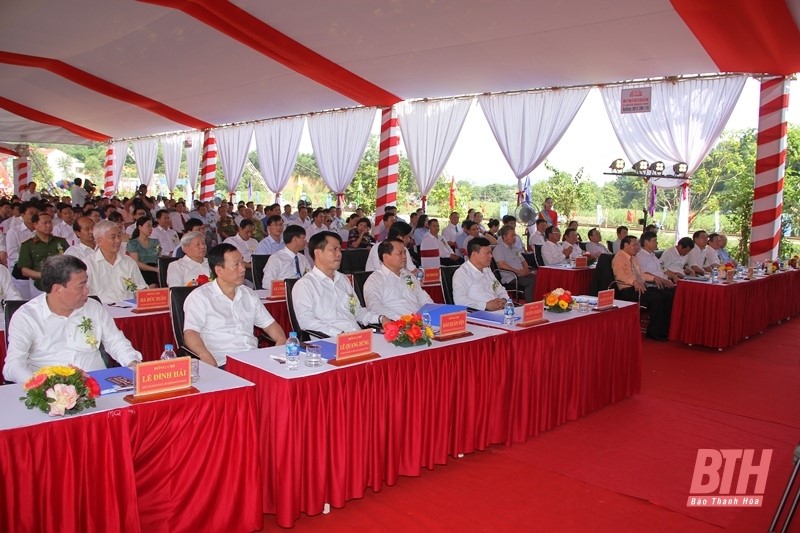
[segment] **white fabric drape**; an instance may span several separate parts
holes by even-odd
[[[291,118],[271,120],[257,124],[254,131],[260,169],[266,185],[276,195],[280,194],[286,186],[296,163],[299,145],[305,122],[305,117],[293,117]]]
[[[731,76],[715,79],[694,79],[675,82],[662,82],[651,85],[651,113],[620,114],[620,107],[622,86],[600,88],[607,113],[623,150],[631,163],[643,159],[650,161],[664,161],[669,172],[675,162],[685,162],[688,168],[686,176],[690,176],[696,170],[713,147],[729,118],[744,87],[746,76]],[[678,216],[677,240],[688,234],[688,185],[682,193]],[[662,188],[673,188],[685,185],[685,180],[661,178],[650,180],[655,185]],[[646,85],[625,85],[625,89]]]
[[[477,99],[504,156],[519,181],[541,164],[557,144],[573,120],[589,92],[588,89],[568,89],[516,94],[482,95]]]
[[[397,105],[398,120],[402,136],[417,185],[423,198],[423,205],[428,194],[435,184],[449,158],[464,122],[473,99],[454,99],[433,101],[402,102]]]
[[[175,191],[179,174],[183,145],[184,139],[184,135],[173,135],[163,138],[162,143],[163,156],[167,186],[171,194]]]
[[[127,157],[128,143],[125,141],[118,141],[111,144],[114,152],[113,176],[114,190],[116,193],[118,186],[124,164]]]
[[[189,183],[189,187],[187,193],[187,205],[191,209],[194,193],[196,189],[200,166],[202,152],[203,138],[203,133],[200,131],[193,131],[186,135],[191,142],[191,147],[186,149],[186,160],[187,176]]]
[[[149,187],[152,179],[155,168],[158,146],[158,140],[155,138],[148,138],[146,139],[139,139],[132,141],[133,151],[137,169],[137,173],[140,183]]]
[[[242,176],[253,134],[253,124],[244,125],[214,130],[221,165],[230,194],[234,194]]]
[[[338,112],[316,114],[309,117],[308,124],[312,146],[322,178],[331,191],[338,196],[342,195],[352,181],[368,142],[372,125],[375,119],[376,108],[359,108]]]

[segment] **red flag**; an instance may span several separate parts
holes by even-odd
[[[629,222],[633,222],[634,216],[632,211],[628,209],[627,214],[627,221]]]
[[[451,177],[451,180],[449,192],[449,206],[451,211],[455,210],[456,199],[455,194],[455,186],[454,177]]]

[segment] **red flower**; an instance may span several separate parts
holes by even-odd
[[[85,381],[85,385],[87,386],[89,393],[89,398],[95,398],[100,396],[100,389],[99,385],[96,380],[92,377],[88,377]]]
[[[416,343],[422,336],[422,330],[418,325],[414,324],[407,330],[406,334],[412,343]]]
[[[30,390],[41,386],[45,382],[47,378],[47,374],[39,374],[32,377],[23,385],[26,390]]]
[[[387,341],[391,342],[397,339],[399,335],[400,329],[394,322],[390,322],[384,326],[384,337]]]
[[[210,281],[208,276],[206,275],[199,275],[197,278],[197,282],[198,286],[209,282]]]
[[[568,303],[570,303],[572,300],[571,296],[569,292],[564,292],[559,299]]]

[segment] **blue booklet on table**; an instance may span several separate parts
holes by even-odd
[[[439,327],[440,323],[440,319],[443,314],[454,313],[454,312],[465,311],[468,307],[459,305],[437,304],[425,304],[418,312],[419,314],[428,313],[431,317],[431,323],[433,327]]]
[[[493,322],[502,324],[504,321],[504,314],[488,311],[474,311],[469,313],[469,317],[481,320]],[[513,321],[519,321],[522,317],[515,316]]]
[[[88,374],[98,382],[100,389],[101,395],[110,394],[122,391],[134,390],[134,374],[133,370],[127,367],[114,367],[100,370],[89,371]]]

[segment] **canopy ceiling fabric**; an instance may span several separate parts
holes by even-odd
[[[653,0],[579,0],[556,2],[549,0],[353,0],[346,2],[322,2],[318,0],[82,0],[78,3],[59,0],[6,0],[0,25],[0,141],[81,143],[150,135],[355,106],[388,106],[402,100],[604,83],[653,77],[722,72],[791,74],[800,70],[800,0]]]

